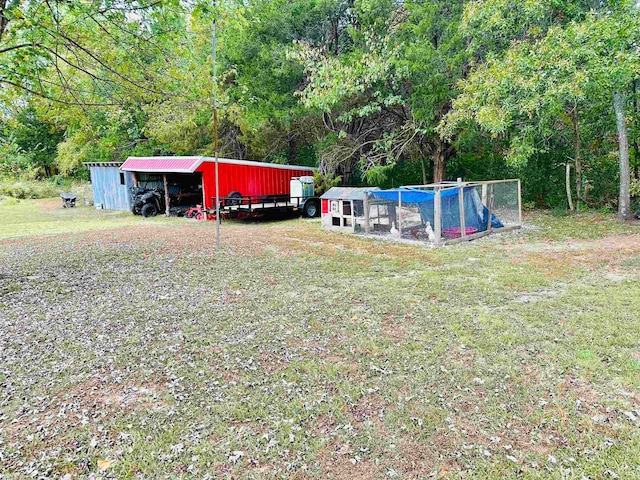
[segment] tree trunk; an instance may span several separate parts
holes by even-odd
[[[338,56],[339,48],[339,18],[335,18],[337,19],[331,21],[330,26],[329,44],[333,43],[333,53]]]
[[[7,0],[0,0],[0,41],[1,41],[7,26],[9,20],[5,14],[7,5]]]
[[[427,178],[427,174],[425,165],[424,158],[422,158],[421,161],[422,177],[423,181],[423,185],[426,185],[428,182]]]
[[[585,203],[588,203],[589,199],[589,192],[590,184],[589,180],[587,180],[585,181],[584,190],[584,199]]]
[[[572,199],[570,173],[570,167],[571,169],[570,163],[566,163],[566,177],[565,175],[566,190],[568,205],[570,211],[574,211],[574,208]]]
[[[434,166],[433,167],[433,179],[434,183],[436,183],[444,181],[446,169],[445,161],[445,157],[439,147],[434,154],[433,161]]]
[[[432,145],[433,179],[435,183],[444,181],[446,176],[446,167],[448,162],[455,154],[455,147],[449,142],[436,138]]]
[[[630,177],[629,154],[629,145],[627,129],[624,108],[625,99],[623,94],[619,91],[613,92],[613,104],[615,112],[619,146],[620,176],[620,184],[618,214],[618,218],[622,220],[628,220],[632,218],[630,199]]]
[[[297,140],[295,136],[290,134],[288,140],[287,144],[288,150],[288,161],[290,165],[297,165]]]
[[[638,85],[640,80],[636,79],[633,83],[633,113],[635,128],[635,134],[633,143],[634,149],[634,177],[639,180],[640,176],[639,167],[640,163],[640,146],[639,142],[640,132],[640,118],[639,120],[640,113],[638,110]]]
[[[574,133],[575,176],[576,194],[576,208],[579,209],[583,200],[582,189],[582,170],[581,147],[580,125],[579,116],[577,105],[574,104],[573,112],[571,117],[573,125]]]

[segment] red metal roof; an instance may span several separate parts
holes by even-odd
[[[121,170],[126,171],[130,171],[154,173],[194,173],[203,162],[213,163],[215,159],[208,157],[200,157],[192,156],[186,157],[172,156],[170,157],[130,157],[121,165]],[[275,169],[294,170],[302,172],[313,172],[317,169],[310,167],[287,165],[273,164],[262,162],[220,158],[218,163],[222,164],[243,165],[257,167],[263,167]]]
[[[203,157],[182,157],[175,156],[171,157],[129,157],[121,167],[121,170],[126,171],[148,172],[155,173],[193,173],[196,169],[203,161]]]

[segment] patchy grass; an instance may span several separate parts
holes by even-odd
[[[27,202],[0,208],[0,221],[14,230],[0,245],[0,476],[72,477],[281,478],[640,478],[640,284],[638,280],[640,245],[637,226],[596,215],[557,218],[537,213],[529,219],[534,228],[440,249],[424,249],[320,231],[317,222],[301,220],[258,224],[223,224],[223,251],[216,252],[213,224],[157,218],[152,221],[90,209],[46,210],[47,203]],[[19,229],[21,211],[35,219],[27,230]]]
[[[530,234],[529,237],[547,240],[586,239],[596,239],[614,235],[639,234],[640,229],[637,221],[623,222],[617,220],[614,215],[594,212],[588,212],[581,212],[560,217],[554,216],[546,212],[533,212],[526,215],[525,220],[534,224],[539,228],[536,234]]]
[[[108,229],[120,226],[137,224],[148,220],[134,216],[129,212],[102,211],[96,212],[94,207],[82,205],[69,209],[64,209],[60,198],[56,198],[37,200],[19,200],[12,198],[6,198],[0,201],[0,220],[2,224],[0,231],[0,239],[29,236],[84,232],[89,230]]]

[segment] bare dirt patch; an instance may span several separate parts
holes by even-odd
[[[35,200],[35,202],[41,210],[49,211],[56,210],[62,208],[62,203],[61,199],[57,198],[52,198],[50,199],[45,199]]]
[[[23,434],[35,427],[53,428],[67,424],[67,416],[77,416],[82,415],[88,418],[98,416],[105,417],[111,415],[117,411],[122,412],[145,411],[165,408],[170,405],[163,398],[166,392],[166,387],[159,383],[148,381],[113,384],[94,378],[56,395],[49,405],[36,413],[28,412],[8,423],[8,427],[5,431],[10,437]]]
[[[572,273],[572,269],[581,268],[592,272],[604,270],[616,272],[628,257],[640,254],[640,235],[619,235],[600,239],[545,243],[539,244],[540,248],[531,251],[530,244],[511,245],[507,250],[512,257],[512,262],[517,264],[524,263],[531,265],[553,279],[568,278]]]
[[[65,234],[18,238],[1,240],[0,244],[7,247],[32,246],[44,246],[57,243],[62,243],[83,245],[90,244],[104,244],[115,247],[129,245],[151,245],[157,253],[212,252],[216,251],[215,225],[203,224],[185,220],[184,225],[170,224],[164,224],[152,223],[121,227],[105,230],[95,230],[72,234]],[[258,225],[224,226],[221,232],[221,244],[224,249],[232,251],[237,254],[264,254],[265,248],[273,244],[270,229],[261,229]]]
[[[381,325],[381,330],[384,335],[389,338],[397,344],[405,343],[407,338],[407,324],[411,321],[405,316],[404,318],[397,316],[397,310],[395,307],[394,310],[385,317]]]
[[[431,250],[410,245],[405,245],[373,239],[355,235],[332,232],[328,233],[321,230],[296,229],[286,232],[286,238],[297,241],[297,247],[306,251],[317,251],[318,247],[334,252],[347,251],[357,255],[386,256],[423,261],[431,265],[442,265],[441,261],[437,259]]]
[[[109,383],[96,377],[55,395],[50,399],[40,398],[47,403],[40,408],[25,411],[11,421],[6,422],[0,430],[4,435],[4,442],[22,450],[24,459],[28,460],[42,457],[53,451],[60,450],[78,450],[81,446],[81,442],[73,433],[80,429],[91,431],[92,436],[101,438],[103,442],[111,442],[113,439],[106,440],[112,433],[100,426],[116,415],[164,410],[170,407],[165,397],[166,387],[154,381],[135,381],[120,383]],[[73,474],[77,473],[81,465],[65,467],[64,472]],[[4,467],[13,468],[21,467],[11,459]]]

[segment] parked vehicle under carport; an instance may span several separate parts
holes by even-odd
[[[167,182],[165,183],[155,176],[147,176],[147,180],[141,185],[131,188],[131,209],[134,214],[151,217],[161,213],[167,213],[167,200],[169,204],[169,215],[184,216],[194,207],[202,204],[203,199],[200,176],[199,174],[174,174],[166,176]]]
[[[159,188],[132,187],[131,191],[132,199],[132,213],[146,217],[156,216],[159,212],[165,210],[164,199],[164,190]]]

